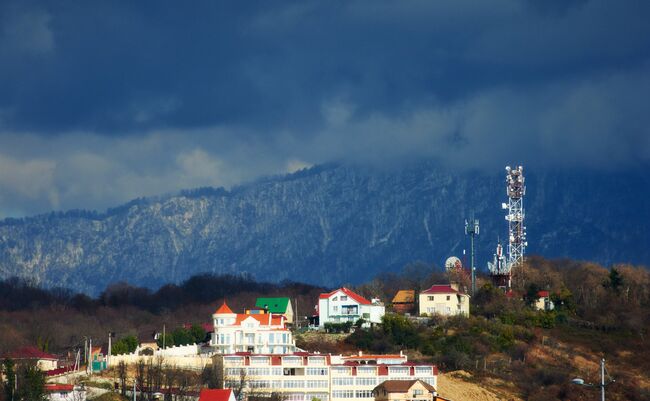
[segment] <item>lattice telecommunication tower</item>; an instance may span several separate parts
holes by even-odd
[[[505,218],[508,222],[508,239],[507,258],[503,257],[500,243],[498,244],[493,263],[488,263],[488,268],[497,286],[509,289],[511,284],[512,271],[523,264],[525,249],[527,245],[526,238],[526,229],[524,223],[525,214],[523,206],[523,200],[525,193],[525,181],[522,165],[514,169],[507,165],[506,170],[506,188],[508,199],[508,203],[503,203],[502,208],[508,210]]]

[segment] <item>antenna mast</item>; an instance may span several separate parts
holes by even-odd
[[[508,253],[507,258],[503,256],[503,249],[499,241],[493,262],[488,262],[488,269],[496,286],[503,288],[507,291],[511,288],[512,270],[521,266],[523,262],[525,249],[527,245],[526,238],[526,231],[524,223],[525,215],[523,205],[523,198],[525,194],[525,181],[522,165],[514,169],[507,165],[506,170],[506,191],[508,198],[508,203],[502,203],[502,208],[508,211],[505,218],[508,222],[508,245],[507,249]]]
[[[479,235],[479,220],[472,217],[469,221],[465,219],[465,234],[470,236],[470,260],[471,282],[471,292],[472,296],[474,295],[476,290],[475,271],[475,259],[474,242],[475,236]]]

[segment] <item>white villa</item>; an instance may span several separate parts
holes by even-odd
[[[373,388],[387,380],[411,380],[418,379],[436,388],[438,371],[435,365],[408,362],[405,354],[390,355],[356,355],[348,356],[301,352],[278,355],[264,355],[244,353],[214,356],[223,360],[215,364],[223,363],[225,386],[231,388],[237,387],[243,372],[246,382],[245,392],[254,392],[262,394],[279,393],[286,401],[311,401],[316,398],[322,401],[360,401],[374,399]]]
[[[355,322],[361,318],[365,321],[365,326],[380,323],[385,313],[385,307],[377,298],[370,301],[358,294],[344,287],[328,293],[320,294],[318,306],[319,322],[320,328],[324,327],[325,323],[334,323]]]
[[[249,352],[263,354],[281,354],[292,353],[297,349],[290,330],[286,328],[286,320],[284,316],[258,311],[260,313],[242,314],[234,313],[225,302],[212,316],[214,328],[210,343],[217,353],[226,354],[241,352]]]

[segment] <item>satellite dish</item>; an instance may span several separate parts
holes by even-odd
[[[445,267],[446,271],[458,270],[462,269],[462,264],[460,259],[454,256],[450,256],[445,262]]]

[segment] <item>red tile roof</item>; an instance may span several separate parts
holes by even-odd
[[[342,292],[360,304],[369,305],[371,304],[371,302],[365,298],[358,294],[352,291],[345,287],[340,288],[329,293],[326,293],[320,294],[319,298],[325,299],[329,298],[337,292],[340,291]]]
[[[538,297],[549,297],[550,294],[549,291],[544,290],[540,290],[538,293]]]
[[[374,388],[377,390],[382,388],[391,393],[404,393],[410,391],[408,390],[419,381],[420,381],[427,390],[431,392],[435,392],[435,388],[429,384],[423,381],[417,379],[412,380],[388,380]]]
[[[199,397],[199,401],[228,401],[230,398],[232,393],[232,389],[201,389]]]
[[[44,390],[47,392],[54,392],[69,391],[73,391],[74,387],[72,384],[54,384],[46,383],[44,386]]]
[[[256,320],[263,325],[269,325],[269,320],[271,321],[271,325],[276,326],[282,325],[282,319],[281,315],[265,314],[237,314],[236,319],[234,325],[240,325],[246,319],[250,317]],[[271,319],[268,317],[271,316]]]
[[[57,356],[42,351],[35,347],[31,346],[26,346],[13,351],[8,352],[2,356],[2,359],[6,358],[17,359],[41,359],[58,360]]]
[[[420,292],[423,294],[432,294],[447,293],[462,294],[462,293],[455,289],[450,285],[448,284],[444,284],[446,285],[433,285],[428,289],[424,291]]]
[[[224,302],[220,307],[219,307],[215,313],[216,314],[232,314],[233,312],[227,305],[225,301]]]

